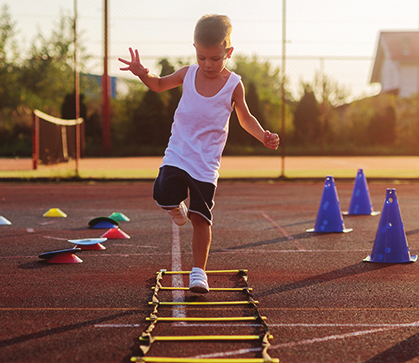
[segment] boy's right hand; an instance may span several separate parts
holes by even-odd
[[[129,66],[127,67],[121,67],[120,70],[125,71],[130,71],[135,75],[139,77],[141,77],[149,73],[149,69],[144,67],[140,62],[140,59],[138,50],[136,48],[135,53],[131,47],[129,49],[131,57],[131,61],[126,60],[121,58],[118,58],[119,61]]]
[[[264,134],[263,142],[264,146],[269,148],[273,150],[277,150],[279,146],[280,142],[280,140],[279,135],[275,133],[271,133],[270,131],[266,130]]]

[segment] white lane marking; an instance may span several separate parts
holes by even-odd
[[[386,331],[393,330],[399,328],[399,325],[394,327],[386,327],[375,329],[359,331],[349,333],[327,336],[319,338],[315,338],[292,342],[283,343],[271,346],[269,350],[284,348],[291,348],[297,346],[307,345],[334,340],[338,340],[361,336]],[[262,351],[263,348],[252,348],[248,349],[242,349],[234,351],[211,354],[197,356],[191,357],[196,359],[211,358],[223,357],[235,355],[246,354],[250,352]],[[416,322],[411,324],[417,324],[418,322]]]
[[[179,228],[173,221],[172,223],[172,271],[182,271],[181,248]],[[172,317],[186,317],[186,311],[185,306],[180,305],[173,308]],[[172,293],[174,302],[185,302],[185,295],[184,291],[180,290],[174,290]],[[184,287],[182,275],[172,275],[172,287]]]
[[[312,327],[316,328],[333,327],[360,327],[367,328],[365,327],[377,328],[387,328],[391,329],[404,328],[419,327],[419,321],[415,322],[409,323],[387,323],[365,324],[359,323],[355,324],[345,323],[333,323],[313,324],[307,323],[285,324],[277,323],[279,324],[268,324],[269,327],[287,327],[291,328],[298,327]],[[248,323],[193,323],[185,322],[181,325],[186,328],[195,327],[260,327],[260,324]],[[131,324],[96,324],[95,327],[106,328],[115,328],[140,327],[140,324],[133,323]],[[283,344],[289,344],[288,342]]]
[[[296,247],[297,249],[301,251],[305,251],[304,247],[296,240],[295,240],[293,236],[289,235],[287,231],[273,220],[270,216],[263,212],[261,212],[262,217],[266,219],[267,221],[271,223],[271,225],[275,227],[280,233],[290,241],[293,241],[293,243]]]

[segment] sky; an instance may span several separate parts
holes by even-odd
[[[286,74],[293,92],[297,98],[301,90],[301,82],[312,82],[316,72],[322,72],[349,92],[352,99],[378,93],[381,87],[369,84],[379,32],[385,30],[419,30],[419,0],[286,0]],[[138,48],[143,64],[158,74],[157,59],[167,57],[174,62],[179,59],[195,62],[193,43],[193,30],[197,20],[204,14],[224,14],[230,17],[233,27],[232,39],[234,48],[232,62],[235,55],[257,56],[261,61],[270,61],[273,68],[281,66],[282,46],[282,18],[283,2],[279,0],[214,0],[210,1],[194,0],[155,0],[151,1],[135,0],[116,1],[109,0],[109,72],[111,76],[131,77],[126,73],[119,71],[118,57],[129,58],[128,47]],[[74,0],[0,0],[2,7],[7,4],[23,54],[29,50],[31,43],[39,32],[48,39],[56,28],[62,15],[74,16]],[[103,18],[104,0],[76,0],[80,40],[92,58],[83,70],[100,75],[103,71]]]

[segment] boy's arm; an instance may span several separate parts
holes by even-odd
[[[245,100],[245,93],[243,83],[240,81],[233,93],[233,98],[232,100],[235,104],[235,108],[238,119],[240,124],[246,131],[257,139],[261,142],[267,147],[275,151],[279,146],[280,141],[279,137],[276,133],[272,133],[267,130],[264,130],[258,121],[250,112],[248,108],[247,104]]]
[[[131,71],[134,75],[138,76],[141,80],[147,87],[153,91],[158,92],[162,92],[176,87],[182,84],[184,76],[187,70],[187,67],[184,67],[165,77],[160,77],[149,72],[149,69],[144,67],[141,63],[138,50],[133,51],[133,49],[129,48],[130,53],[131,57],[131,61],[120,58],[118,60],[123,63],[127,65],[127,67],[121,67],[120,70],[125,71]]]

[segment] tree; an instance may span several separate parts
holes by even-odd
[[[62,18],[58,29],[54,30],[50,40],[45,39],[40,33],[37,38],[33,43],[29,58],[23,64],[21,71],[21,83],[25,85],[24,102],[31,108],[40,108],[44,106],[58,113],[66,94],[72,93],[74,85],[74,74],[72,61],[73,57],[73,51],[71,47],[73,43],[73,37],[71,31],[71,23],[69,18]]]
[[[0,155],[5,156],[25,156],[30,155],[31,149],[31,142],[30,116],[21,106],[21,86],[19,83],[19,68],[18,61],[19,59],[16,44],[14,38],[14,31],[15,25],[11,19],[7,5],[3,5],[0,17],[0,118]]]
[[[236,112],[234,111],[231,116],[229,132],[228,145],[236,145],[240,147],[253,146],[259,146],[260,142],[252,136],[245,131],[240,125],[237,116]],[[264,116],[262,112],[261,113],[259,98],[254,82],[251,81],[248,86],[246,92],[246,100],[250,111],[258,120],[262,125],[266,124]]]
[[[17,53],[15,48],[14,35],[14,29],[15,25],[12,21],[8,10],[8,6],[4,4],[0,18],[0,85],[1,83],[0,92],[0,111],[6,108],[15,109],[18,105],[20,101],[20,88],[17,81],[18,77],[18,70],[15,61],[17,58]],[[11,52],[12,61],[8,59],[8,52]]]
[[[308,85],[304,85],[304,94],[297,106],[294,115],[294,121],[295,131],[294,138],[296,143],[301,145],[312,144],[319,144],[321,137],[321,126],[319,117],[320,115],[319,106],[313,91]]]
[[[394,107],[389,105],[382,110],[375,112],[373,116],[369,121],[368,129],[370,140],[371,145],[379,145],[388,146],[393,144],[396,138],[396,113]]]
[[[167,144],[169,137],[174,114],[181,96],[180,88],[176,88],[161,93],[157,93],[151,90],[146,91],[140,103],[134,110],[132,116],[132,120],[131,135],[129,136],[130,142],[135,144],[137,148],[145,146],[157,147],[162,150]],[[161,70],[160,76],[164,76],[173,73],[175,69],[167,59],[161,59],[159,63]]]
[[[231,70],[240,75],[246,90],[246,99],[250,110],[258,119],[264,128],[268,129],[272,132],[281,132],[281,104],[282,100],[281,93],[281,81],[279,68],[273,68],[269,62],[261,62],[255,57],[250,58],[240,55],[236,55]],[[251,148],[262,145],[259,142],[242,129],[238,122],[234,111],[231,116],[229,137],[227,142],[226,153],[237,152],[237,147],[251,147],[249,150],[254,153]],[[292,101],[292,95],[288,92],[286,94],[286,111],[288,117],[290,111],[289,105]],[[291,118],[287,117],[286,127],[287,133],[291,132],[292,127]]]
[[[130,134],[130,140],[138,146],[161,146],[167,143],[167,138],[166,128],[162,125],[161,120],[165,118],[165,112],[164,105],[158,93],[149,90],[146,93],[141,103],[133,115],[134,128],[134,134]]]
[[[159,94],[165,106],[165,115],[160,124],[162,131],[161,135],[163,139],[167,141],[169,139],[171,131],[171,126],[173,122],[175,112],[177,108],[182,95],[180,86],[175,88]],[[174,66],[166,59],[162,59],[158,64],[162,67],[160,75],[162,77],[173,73],[175,70]]]
[[[257,92],[258,102],[258,106],[263,117],[263,122],[262,126],[270,131],[277,132],[281,131],[280,117],[281,109],[281,89],[280,68],[273,68],[269,62],[261,62],[255,57],[248,59],[246,56],[238,55],[233,58],[235,64],[231,69],[242,77],[242,81],[246,89],[246,97],[248,97],[250,89],[250,84],[253,83]],[[288,103],[292,98],[291,94],[287,92],[286,99]]]
[[[28,145],[24,148],[30,152],[31,126],[31,111],[37,108],[54,115],[58,115],[66,94],[73,92],[74,86],[73,56],[74,52],[73,37],[73,20],[68,17],[62,17],[60,22],[49,38],[45,38],[42,34],[38,34],[32,42],[31,50],[27,51],[20,49],[18,53],[14,37],[14,24],[9,15],[7,6],[3,6],[0,20],[0,134],[9,135],[7,143],[0,139],[0,143],[4,149],[8,149],[7,144],[13,145],[12,149],[17,149],[15,139],[24,140]],[[80,55],[82,60],[86,59],[83,46],[80,46]]]

